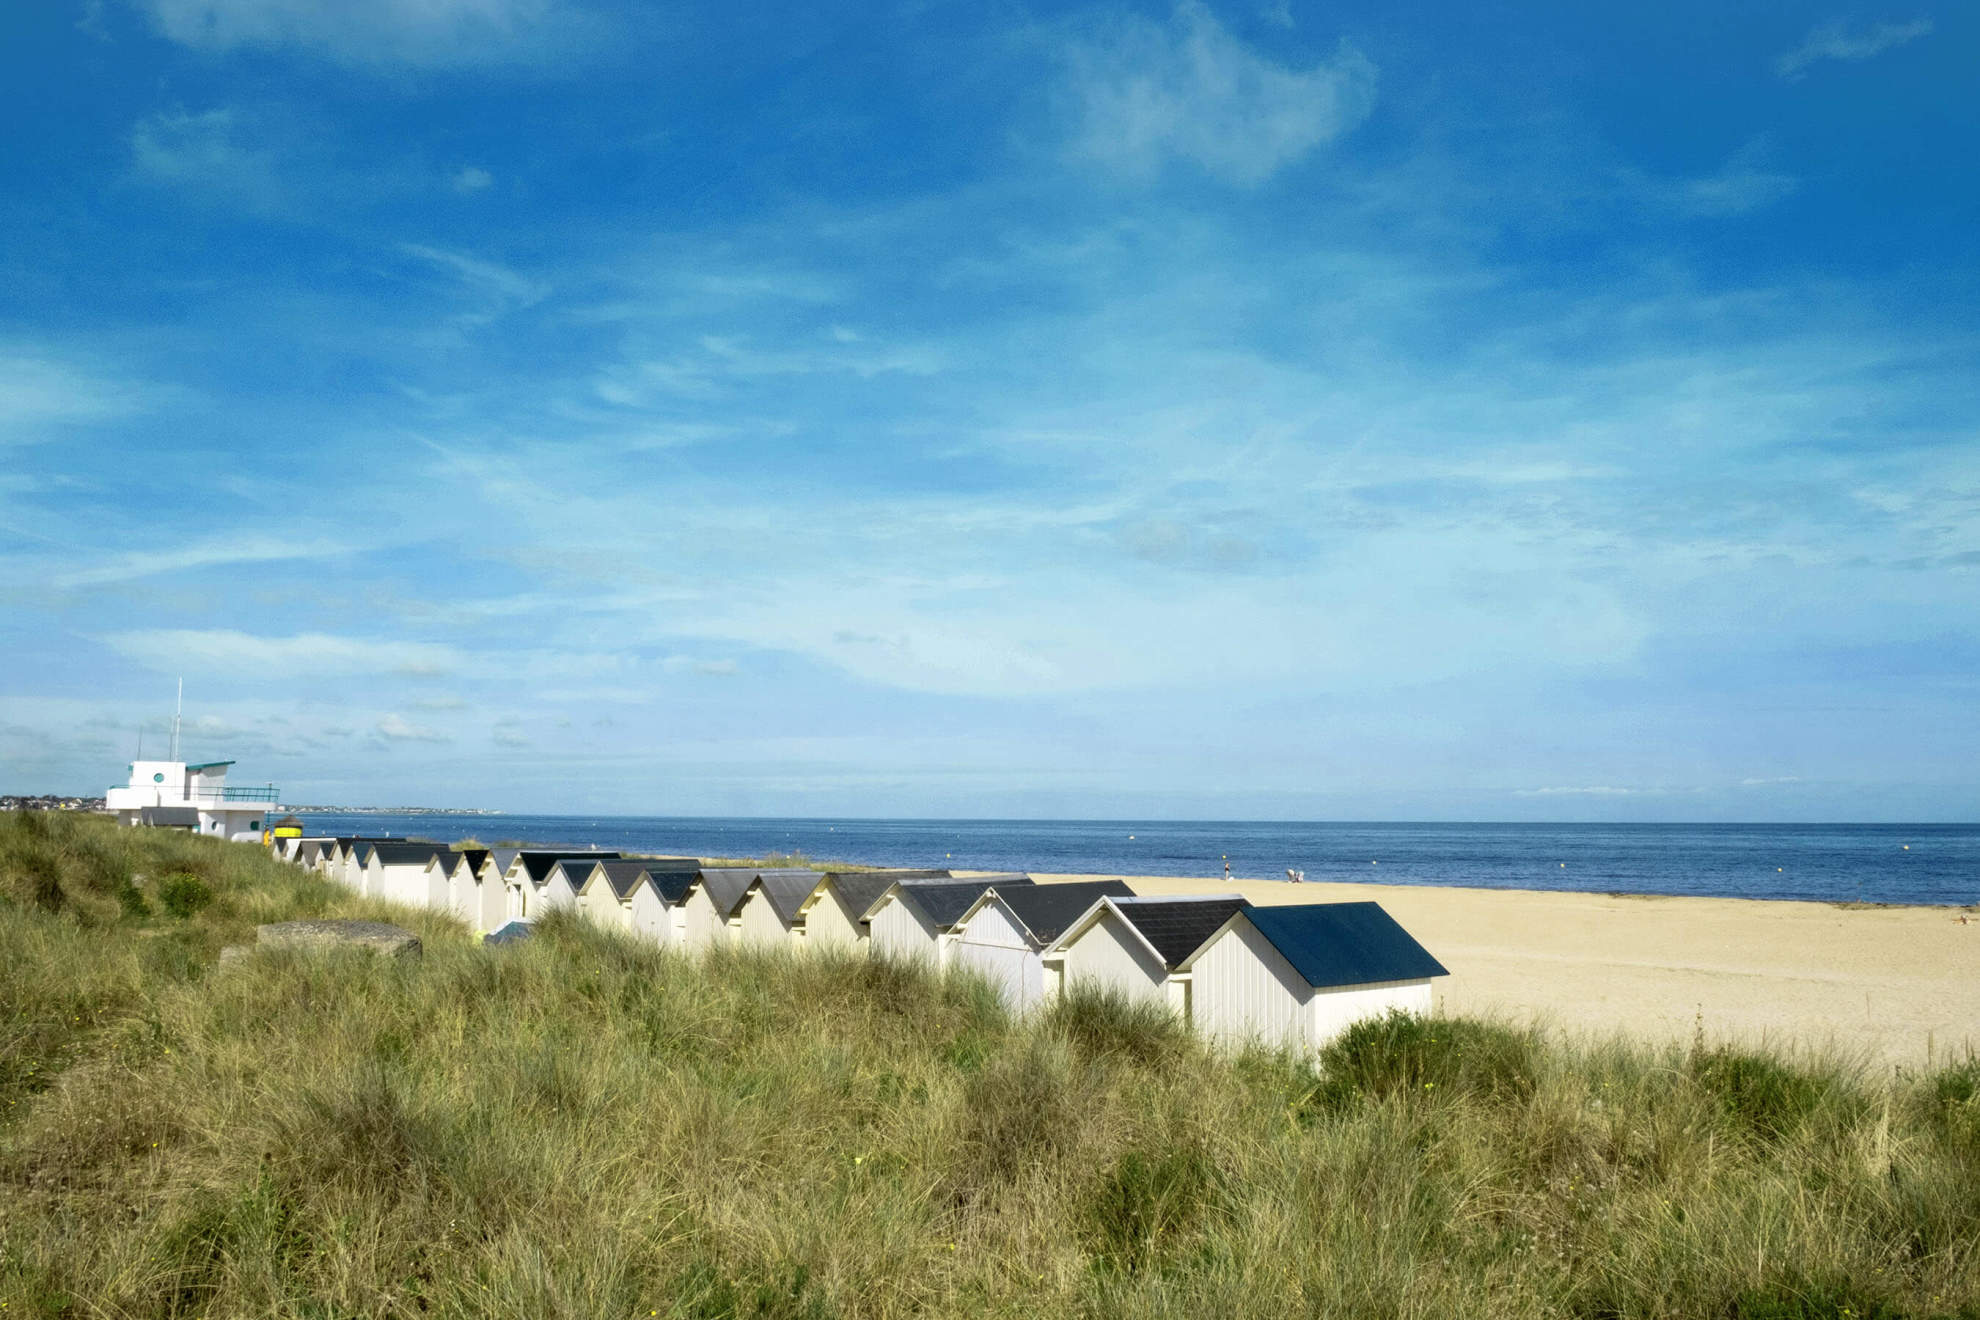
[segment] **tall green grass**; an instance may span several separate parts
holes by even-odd
[[[1391,1018],[1357,1026],[1320,1059],[1209,1052],[1163,1015],[1083,994],[1017,1023],[981,983],[876,961],[720,952],[681,958],[569,919],[546,918],[533,941],[488,950],[446,919],[366,903],[243,847],[53,817],[0,818],[0,1316],[414,1317],[1403,1316],[1411,1317],[1980,1317],[1980,1065],[1887,1079],[1834,1063],[1716,1048],[1569,1047],[1491,1022]],[[219,968],[215,956],[259,921],[322,914],[381,916],[417,926],[427,945],[418,961],[273,953]],[[193,877],[210,898],[177,911],[161,899],[167,876]]]

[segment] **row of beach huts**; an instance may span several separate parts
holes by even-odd
[[[953,876],[948,870],[828,871],[705,866],[698,859],[633,857],[594,850],[452,848],[402,839],[347,837],[277,838],[277,854],[370,897],[446,910],[480,932],[497,932],[557,909],[572,909],[593,921],[684,951],[716,946],[839,950],[977,971],[1019,1012],[1035,1008],[1080,981],[1167,1006],[1209,1038],[1316,1049],[1356,1020],[1397,1010],[1429,1014],[1433,983],[1446,969],[1374,902],[1255,905],[1236,895],[1140,897],[1122,880],[1038,882],[1023,874]]]

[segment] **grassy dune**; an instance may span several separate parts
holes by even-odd
[[[364,903],[242,847],[55,816],[0,819],[0,1316],[590,1317],[1173,1316],[1965,1317],[1980,1320],[1980,1067],[1913,1077],[1865,1077],[1843,1065],[1710,1049],[1567,1048],[1486,1022],[1388,1020],[1355,1032],[1316,1067],[1280,1055],[1212,1055],[1166,1021],[1104,1000],[1070,999],[1038,1022],[1011,1022],[980,985],[866,961],[756,956],[673,957],[575,922],[544,922],[540,939],[484,951],[446,919]],[[219,970],[215,956],[261,921],[321,913],[388,917],[420,930],[428,951],[419,961],[268,955]]]

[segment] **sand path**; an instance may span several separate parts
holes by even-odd
[[[1327,883],[1240,881],[1227,886],[1256,903],[1376,900],[1448,967],[1453,975],[1439,983],[1439,1004],[1451,1012],[1503,1014],[1579,1034],[1625,1034],[1648,1040],[1689,1040],[1701,1026],[1708,1039],[1809,1047],[1888,1065],[1919,1066],[1980,1050],[1980,912],[1924,907],[1850,908],[1818,903]],[[1221,880],[1124,876],[1139,894],[1208,893],[1227,889]],[[1100,878],[1038,875],[1039,880]]]

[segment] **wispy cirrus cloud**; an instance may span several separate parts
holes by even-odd
[[[90,566],[61,574],[54,579],[56,586],[65,589],[111,585],[206,568],[334,558],[352,552],[348,545],[320,538],[303,539],[251,534],[205,540],[191,545],[122,553]]]
[[[396,713],[386,715],[375,724],[374,730],[378,736],[390,742],[409,742],[442,743],[453,741],[450,735],[436,729],[411,722]]]
[[[157,390],[132,382],[113,379],[78,362],[29,347],[9,348],[0,344],[0,444],[24,444],[50,440],[64,427],[118,418],[139,411],[156,396]]]
[[[1824,23],[1813,29],[1797,47],[1776,57],[1773,68],[1780,77],[1792,81],[1804,77],[1810,68],[1825,61],[1861,62],[1931,34],[1936,26],[1928,17],[1904,22],[1886,22],[1856,32],[1840,20]]]
[[[263,681],[342,675],[388,675],[422,678],[452,673],[461,667],[463,657],[455,647],[433,643],[304,633],[285,637],[259,636],[232,629],[139,629],[108,634],[99,639],[128,659],[163,672],[200,671],[212,676]]]
[[[1076,154],[1130,178],[1151,179],[1173,161],[1184,161],[1225,182],[1249,188],[1357,126],[1373,108],[1378,71],[1370,59],[1344,41],[1333,57],[1304,70],[1287,67],[1230,34],[1204,4],[1183,0],[1166,24],[1125,16],[1095,39],[1075,42],[1067,48],[1069,98],[1079,119],[1072,146]]]
[[[438,67],[529,61],[570,48],[574,35],[590,31],[592,24],[586,13],[558,0],[368,0],[138,0],[159,32],[175,42],[202,49],[295,47],[348,65]]]
[[[205,202],[223,202],[259,213],[280,209],[287,195],[279,173],[280,154],[269,142],[266,126],[240,107],[223,106],[197,112],[181,108],[157,111],[139,120],[130,133],[132,161],[139,179]]]

